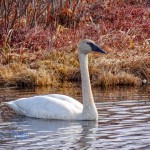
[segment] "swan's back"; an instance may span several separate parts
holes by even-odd
[[[80,109],[84,108],[83,107],[81,103],[73,98],[65,95],[59,94],[48,94],[50,95],[46,95],[48,96],[56,98],[67,102],[70,103],[76,107]]]
[[[56,94],[53,94],[49,95],[37,96],[26,98],[22,98],[15,101],[7,102],[3,103],[13,109],[16,113],[30,117],[40,118],[51,119],[61,119],[65,120],[80,119],[80,116],[82,112],[83,107],[81,103],[80,103],[74,99],[68,96]]]

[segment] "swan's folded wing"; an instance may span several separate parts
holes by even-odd
[[[76,107],[80,109],[83,109],[83,106],[80,102],[69,96],[64,95],[60,94],[50,94],[46,96],[57,98],[55,99],[57,99],[65,101],[69,103],[70,103]]]

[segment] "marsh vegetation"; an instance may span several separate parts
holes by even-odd
[[[74,82],[80,82],[80,76],[78,59],[77,54],[77,44],[80,39],[87,38],[94,40],[99,45],[109,53],[106,55],[91,54],[89,60],[89,67],[92,84],[97,86],[126,85],[138,86],[144,83],[149,83],[150,79],[150,41],[149,37],[150,33],[150,5],[149,1],[144,0],[140,1],[134,0],[126,1],[122,0],[112,1],[107,1],[85,0],[81,1],[77,0],[73,1],[68,0],[62,1],[51,1],[53,2],[36,0],[18,1],[4,1],[0,1],[0,81],[0,85],[7,86],[43,86],[48,85],[55,86],[64,85],[68,86]]]

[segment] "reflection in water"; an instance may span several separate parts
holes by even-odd
[[[90,147],[90,145],[88,146],[87,142],[93,140],[95,141],[95,137],[89,136],[94,132],[90,129],[96,128],[97,122],[93,121],[70,121],[50,120],[35,119],[31,118],[18,116],[18,117],[7,120],[5,120],[3,124],[0,125],[1,130],[0,132],[0,136],[1,146],[4,148],[18,148],[24,149],[24,147],[26,147],[34,149],[35,146],[37,148],[35,149],[45,148],[45,146],[48,148],[66,148],[64,147],[69,148],[74,147],[74,144],[76,144],[76,148],[81,148]]]
[[[0,149],[11,149],[20,150],[34,149],[38,150],[43,149],[97,149],[105,150],[108,149],[116,149],[127,150],[131,149],[148,150],[150,149],[150,97],[149,88],[145,89],[130,89],[123,88],[119,89],[111,89],[103,91],[99,89],[93,89],[94,97],[96,101],[96,105],[99,113],[99,119],[97,122],[89,121],[71,121],[49,120],[35,119],[21,116],[5,117],[0,116]],[[57,89],[57,91],[52,91],[47,90],[47,93],[42,92],[38,93],[33,90],[26,91],[22,90],[21,92],[13,89],[3,89],[0,94],[2,94],[0,100],[10,100],[17,97],[24,97],[37,94],[59,93],[63,93],[64,92],[76,98],[77,99],[81,100],[79,88],[68,91],[62,91],[61,89]],[[8,97],[9,93],[10,94],[12,96]]]

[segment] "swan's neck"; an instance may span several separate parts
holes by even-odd
[[[96,107],[94,102],[93,95],[92,93],[90,80],[88,66],[88,56],[87,54],[79,53],[79,58],[80,66],[81,74],[82,88],[82,92],[83,104],[82,119],[89,120],[96,120],[98,117],[98,115]]]

